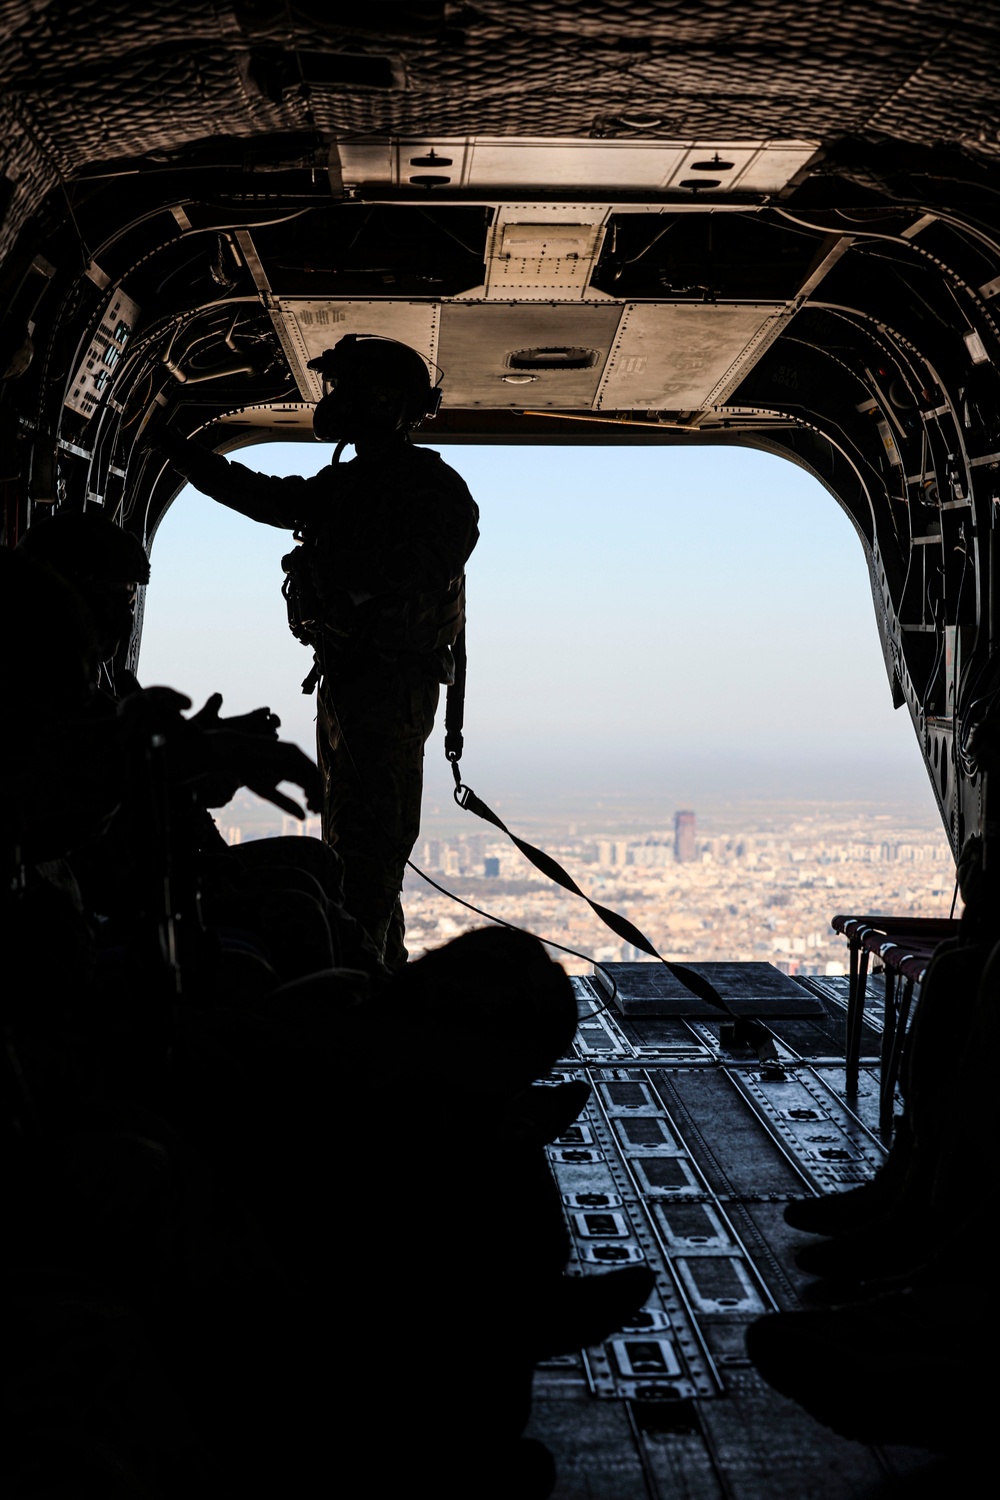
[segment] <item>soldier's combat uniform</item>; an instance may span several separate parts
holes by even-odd
[[[461,477],[436,453],[404,441],[326,467],[315,476],[268,477],[187,443],[169,449],[170,462],[202,492],[256,521],[295,532],[299,544],[284,560],[290,626],[315,652],[314,680],[318,680],[317,746],[325,784],[323,837],[337,848],[345,863],[345,907],[367,930],[391,969],[406,962],[400,893],[405,866],[419,830],[424,744],[432,729],[442,683],[451,679],[453,645],[464,623],[464,566],[478,539],[478,509]]]

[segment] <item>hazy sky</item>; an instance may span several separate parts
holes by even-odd
[[[469,650],[464,777],[488,802],[531,791],[552,799],[630,791],[662,802],[666,822],[675,807],[729,797],[886,798],[932,812],[933,801],[907,710],[893,712],[862,547],[850,522],[820,484],[785,460],[748,449],[443,447],[441,455],[463,475],[481,508],[481,539],[468,565]],[[200,703],[218,689],[231,713],[267,704],[283,718],[282,735],[312,750],[314,701],[299,692],[311,658],[287,630],[279,558],[291,547],[291,534],[254,524],[188,489],[174,503],[154,541],[139,673],[143,684],[168,683]],[[314,472],[331,458],[328,446],[284,443],[243,450],[238,460],[269,473]],[[428,748],[426,807],[450,798],[451,776],[443,757],[443,708]]]

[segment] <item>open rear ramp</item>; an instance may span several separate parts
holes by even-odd
[[[782,1210],[792,1198],[846,1188],[870,1178],[885,1155],[878,1131],[878,1076],[882,1004],[877,981],[869,981],[858,1092],[848,1097],[845,1086],[846,979],[795,980],[757,964],[700,966],[725,971],[727,999],[743,995],[748,1016],[757,990],[772,1047],[742,1045],[725,1015],[703,1019],[697,999],[687,1014],[623,1013],[611,999],[611,974],[624,998],[673,988],[672,976],[656,964],[610,964],[592,977],[574,979],[581,1017],[573,1049],[548,1082],[585,1078],[593,1087],[587,1109],[547,1150],[574,1244],[569,1273],[584,1276],[643,1261],[654,1270],[657,1288],[635,1320],[598,1346],[543,1363],[535,1374],[531,1435],[540,1437],[555,1454],[559,1477],[553,1500],[723,1500],[846,1500],[911,1492],[910,1486],[943,1483],[944,1461],[927,1450],[871,1447],[841,1438],[769,1387],[746,1357],[747,1325],[766,1312],[807,1306],[809,1278],[794,1266],[793,1252],[812,1238],[786,1226]]]

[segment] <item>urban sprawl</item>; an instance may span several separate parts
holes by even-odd
[[[847,944],[829,925],[834,913],[949,916],[955,892],[955,865],[944,831],[933,819],[831,805],[802,810],[676,811],[666,828],[638,828],[641,816],[617,817],[602,829],[592,813],[561,825],[536,819],[521,835],[554,856],[589,897],[627,917],[667,959],[678,961],[765,961],[792,975],[840,975],[847,971]],[[582,956],[552,951],[570,973],[590,973],[593,962],[644,960],[647,955],[614,937],[584,902],[547,880],[507,839],[491,830],[447,828],[422,838],[413,851],[413,863],[467,907],[408,870],[403,896],[407,946],[413,959],[493,917],[527,929]],[[275,820],[244,797],[218,815],[222,832],[230,843],[279,833],[318,835],[317,821]]]

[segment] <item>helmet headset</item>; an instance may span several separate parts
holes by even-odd
[[[441,398],[440,379],[432,386],[426,362],[416,350],[398,341],[378,335],[346,334],[330,349],[308,363],[308,368],[321,372],[324,394],[314,410],[313,429],[318,440],[341,443],[353,441],[361,432],[404,433],[438,412]]]

